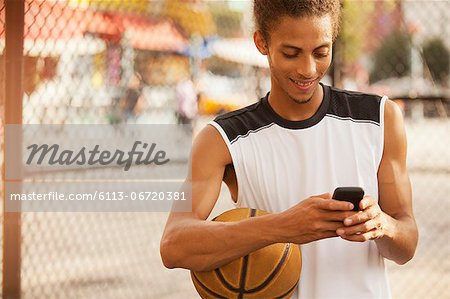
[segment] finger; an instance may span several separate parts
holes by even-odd
[[[363,223],[356,225],[348,227],[341,227],[336,230],[337,235],[345,235],[347,236],[357,234],[357,233],[362,234],[370,231],[377,228],[377,222],[374,220],[370,220]]]
[[[364,210],[377,203],[375,200],[368,195],[365,195],[361,201],[360,200],[359,206],[360,210]]]
[[[376,230],[373,230],[362,234],[346,235],[342,235],[340,236],[341,238],[349,241],[358,242],[365,242],[365,241],[378,239],[381,235],[380,231]]]
[[[325,199],[331,199],[332,197],[333,196],[329,193],[323,193],[323,194],[311,196],[314,197],[319,197]]]
[[[363,223],[371,219],[377,218],[380,213],[380,210],[374,206],[370,206],[372,207],[364,211],[361,211],[350,216],[345,219],[344,220],[344,225],[348,226],[353,225],[355,225],[359,223]]]
[[[322,210],[339,211],[351,211],[353,208],[353,204],[349,202],[335,200],[333,199],[323,199],[319,201],[319,208],[324,209]]]
[[[322,211],[326,214],[323,215],[330,221],[337,221],[341,224],[339,225],[342,226],[342,223],[345,219],[350,218],[359,212],[351,211],[352,210],[347,211],[343,211],[327,210]]]
[[[325,231],[331,231],[335,234],[337,235],[337,233],[336,233],[338,229],[343,228],[342,226],[342,222],[340,221],[325,221],[327,222],[322,222],[320,226],[320,230]]]
[[[329,231],[322,233],[320,237],[320,239],[322,239],[336,237],[338,236],[335,231]]]

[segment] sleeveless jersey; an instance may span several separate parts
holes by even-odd
[[[219,131],[225,142],[231,155],[236,175],[238,188],[237,207],[248,207],[260,209],[270,212],[280,212],[289,208],[312,195],[331,193],[336,187],[347,186],[361,186],[367,194],[378,200],[377,173],[382,156],[384,139],[384,111],[385,97],[341,90],[323,85],[324,94],[323,100],[316,113],[310,118],[300,121],[290,121],[283,118],[274,111],[268,102],[268,95],[253,105],[219,116],[211,124]],[[301,245],[302,257],[302,269],[298,291],[292,298],[313,299],[338,299],[391,298],[384,261],[374,241],[360,243],[347,241],[337,237]]]

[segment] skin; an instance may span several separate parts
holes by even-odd
[[[262,34],[258,31],[254,34],[255,44],[260,52],[268,57],[271,76],[271,91],[269,95],[269,102],[273,109],[284,118],[291,120],[301,120],[311,117],[317,110],[323,100],[323,91],[319,83],[326,73],[331,63],[332,55],[332,22],[330,17],[314,18],[299,18],[284,17],[277,26],[277,30],[272,30],[269,43],[265,41]],[[312,82],[310,88],[303,90],[293,81],[305,84]],[[314,26],[315,30],[309,31],[310,27]]]
[[[383,156],[378,174],[379,188],[379,202],[367,195],[360,203],[361,212],[353,212],[351,203],[333,200],[330,193],[315,195],[307,198],[285,211],[234,222],[219,222],[205,221],[213,208],[219,195],[222,179],[229,187],[232,198],[236,199],[238,190],[230,154],[225,143],[217,130],[211,126],[206,126],[195,139],[192,151],[190,173],[185,183],[192,184],[192,212],[173,212],[169,215],[161,242],[160,251],[164,265],[169,268],[184,268],[196,271],[212,270],[251,252],[273,243],[288,242],[303,244],[326,238],[340,237],[350,242],[363,242],[374,239],[383,256],[400,264],[405,263],[413,257],[417,243],[417,229],[412,211],[411,188],[406,167],[406,141],[401,112],[392,101],[387,101],[385,111],[385,142]],[[332,29],[330,17],[322,17],[296,18],[284,17],[270,30],[270,41],[265,41],[259,31],[254,34],[255,44],[261,53],[268,56],[271,72],[272,85],[269,103],[278,114],[289,120],[303,120],[315,114],[323,99],[323,89],[318,83],[331,63]],[[311,88],[298,88],[292,80],[302,83],[312,82]]]

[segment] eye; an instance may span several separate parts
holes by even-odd
[[[285,52],[282,53],[285,58],[292,59],[296,57],[297,57],[298,54],[296,53],[293,54],[289,53],[283,53]]]
[[[314,56],[318,58],[324,58],[328,57],[329,53],[330,52],[318,52],[314,53]]]

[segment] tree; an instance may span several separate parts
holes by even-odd
[[[394,31],[383,41],[381,45],[376,51],[374,55],[374,64],[369,79],[371,83],[384,79],[395,77],[402,77],[410,74],[411,68],[411,47],[412,43],[410,34],[402,31]]]
[[[450,51],[445,45],[441,38],[436,37],[431,39],[424,43],[423,48],[423,56],[425,64],[427,65],[434,80],[440,83],[444,83],[448,77],[450,72]]]

